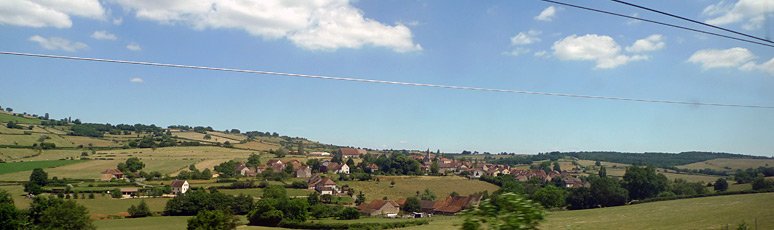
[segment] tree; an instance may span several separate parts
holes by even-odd
[[[136,218],[141,217],[151,216],[152,214],[148,206],[145,201],[146,200],[141,200],[140,204],[138,206],[132,205],[130,207],[127,211],[129,213],[130,217]]]
[[[597,167],[601,166],[601,162],[598,160],[596,161],[595,162],[595,166],[599,166]]]
[[[430,173],[433,175],[437,175],[439,172],[439,166],[438,161],[433,161],[430,167]]]
[[[556,160],[553,164],[553,170],[559,172],[561,172],[561,168],[559,162],[557,161]]]
[[[224,162],[216,166],[214,166],[214,170],[218,172],[219,172],[220,177],[228,178],[233,177],[235,177],[237,173],[236,172],[237,162],[233,160],[228,160],[230,161]]]
[[[349,157],[347,161],[346,162],[347,165],[351,168],[353,168],[355,165],[355,163],[352,157]]]
[[[220,210],[204,210],[197,213],[197,215],[188,220],[187,223],[188,223],[187,228],[189,230],[220,230],[235,229],[238,224],[238,218],[227,212]]]
[[[627,202],[628,198],[628,194],[632,193],[621,187],[619,183],[615,179],[608,177],[598,177],[592,176],[588,178],[591,185],[591,194],[594,200],[590,202],[595,206],[601,206],[606,207],[623,205]]]
[[[599,171],[598,174],[599,177],[605,177],[607,176],[606,169],[604,166],[601,166]]]
[[[13,109],[9,107],[7,107],[6,106],[5,111],[9,112],[13,112]]]
[[[436,199],[436,195],[433,192],[426,188],[422,194],[420,195],[420,199],[423,200],[429,200],[431,201]]]
[[[577,210],[582,209],[587,209],[595,207],[595,202],[593,197],[589,188],[582,187],[580,188],[572,189],[570,193],[566,198],[566,202],[569,206],[569,209]]]
[[[12,199],[11,195],[4,190],[0,190],[0,229],[22,229],[25,224],[26,215],[21,211],[17,210]]]
[[[135,157],[130,157],[132,158],[128,158],[125,162],[125,169],[129,171],[130,172],[136,172],[144,168],[146,166],[145,165],[139,158]]]
[[[287,150],[283,148],[280,148],[275,151],[274,152],[275,156],[278,158],[282,158],[286,156],[287,154]]]
[[[42,191],[42,187],[48,184],[48,175],[43,169],[39,168],[34,168],[29,178],[29,182],[26,183],[24,187],[24,191],[30,194],[32,194],[36,195],[41,193]]]
[[[287,192],[285,188],[283,186],[279,185],[272,185],[263,189],[262,199],[282,199],[287,198]]]
[[[307,202],[308,202],[310,206],[314,206],[318,204],[320,204],[320,197],[319,193],[315,192],[311,192],[308,196],[307,198]],[[355,202],[357,203],[357,199]]]
[[[204,140],[208,140],[212,139],[212,136],[209,134],[205,134],[203,137]]]
[[[752,186],[753,190],[758,190],[769,189],[774,188],[774,181],[769,180],[764,177],[762,175],[757,177],[752,181]]]
[[[262,199],[257,201],[254,208],[247,216],[250,225],[265,226],[276,226],[283,220],[284,216],[283,212],[276,209],[277,201],[274,199]]]
[[[344,208],[340,213],[338,217],[339,220],[348,220],[359,219],[360,215],[359,211],[355,208],[351,207],[346,207],[348,208]]]
[[[311,168],[313,173],[318,173],[321,165],[321,163],[319,159],[310,159],[308,160],[307,160],[306,164]]]
[[[408,197],[404,205],[403,210],[407,212],[417,212],[421,211],[421,209],[420,200],[416,197]]]
[[[31,221],[41,229],[95,229],[91,221],[87,210],[84,206],[78,205],[75,201],[69,200],[66,201],[59,198],[39,196],[34,199],[31,205],[29,213]]]
[[[536,191],[532,198],[547,208],[553,208],[555,207],[560,208],[565,206],[566,191],[562,189],[552,185],[548,185]]]
[[[355,203],[355,204],[359,206],[360,205],[366,201],[366,197],[364,193],[361,191],[360,191],[356,198]]]
[[[623,179],[623,185],[629,192],[629,197],[636,200],[654,197],[667,189],[667,178],[662,174],[657,174],[654,167],[651,166],[643,167],[632,166],[627,169]]]
[[[248,159],[245,165],[249,167],[255,167],[259,166],[261,162],[260,161],[260,155],[253,153],[248,157]]]
[[[539,223],[545,219],[545,213],[540,205],[519,195],[512,193],[505,193],[497,196],[493,199],[486,200],[477,208],[466,213],[467,218],[462,227],[466,229],[475,229],[481,225],[486,225],[486,229],[538,229]]]

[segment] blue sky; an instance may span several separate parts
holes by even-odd
[[[774,49],[535,1],[282,1],[172,1],[86,0],[55,3],[32,0],[13,0],[0,2],[0,50],[235,68],[427,83],[622,97],[774,106]],[[438,149],[449,152],[468,150],[527,153],[588,150],[643,151],[719,151],[772,156],[774,147],[774,110],[653,104],[353,83],[217,72],[0,56],[0,106],[56,117],[74,116],[88,122],[208,125],[221,129],[273,131],[292,136],[301,136],[327,143],[375,148]],[[720,1],[712,0],[667,1],[631,1],[761,37],[774,34],[774,4],[767,9],[765,0]],[[607,1],[571,2],[641,17],[688,24]]]

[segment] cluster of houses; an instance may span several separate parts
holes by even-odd
[[[561,178],[567,188],[575,188],[589,186],[579,178],[581,172],[576,168],[569,170],[563,170],[560,172],[554,170],[547,172],[540,169],[528,169],[513,167],[506,165],[480,163],[467,160],[459,160],[447,158],[433,154],[428,151],[424,154],[411,154],[412,158],[422,163],[422,170],[429,172],[434,161],[437,161],[438,167],[438,172],[442,174],[466,174],[470,178],[479,178],[483,176],[488,176],[511,175],[517,180],[521,182],[525,182],[531,180],[536,180],[548,182],[555,178]]]
[[[453,215],[458,213],[465,209],[478,206],[482,198],[482,194],[478,193],[467,196],[449,196],[442,200],[433,201],[431,200],[420,200],[420,211],[411,213],[411,217],[424,217],[430,215]],[[360,213],[367,216],[378,216],[395,217],[399,214],[400,210],[405,208],[406,200],[408,199],[403,198],[396,201],[388,200],[374,200],[369,203],[364,203],[358,206]]]

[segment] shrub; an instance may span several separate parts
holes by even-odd
[[[348,220],[359,219],[360,215],[359,211],[356,208],[348,207],[342,210],[338,216],[338,219],[343,220]]]

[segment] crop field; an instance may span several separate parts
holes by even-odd
[[[279,149],[281,146],[279,144],[268,142],[264,142],[259,140],[257,141],[251,141],[243,144],[239,144],[239,143],[235,144],[235,147],[248,149],[255,150],[265,151]]]
[[[629,164],[618,163],[612,162],[600,161],[601,165],[606,167],[609,171],[609,169],[614,167],[619,168],[624,168],[630,166]],[[589,166],[594,166],[596,161],[590,160],[577,160],[578,164],[584,166],[588,167]]]
[[[478,192],[486,191],[493,192],[497,190],[498,186],[477,180],[470,180],[462,177],[454,176],[439,177],[425,176],[380,176],[380,181],[347,181],[339,182],[340,185],[349,185],[357,192],[362,191],[365,193],[367,200],[380,199],[385,196],[394,200],[411,196],[415,196],[417,191],[423,192],[426,189],[430,189],[437,197],[437,199],[443,199],[452,192],[456,192],[462,195],[467,195]],[[390,182],[395,180],[395,185],[391,187]]]
[[[197,141],[206,142],[215,142],[224,143],[226,140],[233,144],[239,143],[240,139],[232,139],[228,137],[223,137],[226,135],[222,133],[212,132],[208,132],[212,139],[205,139],[205,134],[190,131],[188,132],[172,132],[172,135],[178,137]]]
[[[678,168],[691,169],[703,169],[707,168],[715,170],[724,171],[734,171],[738,169],[742,169],[764,167],[769,167],[774,166],[774,159],[740,159],[720,158],[684,165],[678,166]]]
[[[122,160],[90,160],[86,161],[65,161],[68,162],[77,162],[77,164],[72,164],[64,166],[45,170],[50,176],[57,176],[61,178],[92,179],[98,179],[101,175],[100,173],[106,169],[115,168],[117,164],[123,162]],[[160,171],[162,174],[174,172],[195,162],[195,160],[173,159],[158,159],[154,160],[143,160],[146,166],[143,170],[148,171]],[[19,181],[23,181],[28,179],[31,169],[28,171],[17,171],[13,173],[4,174],[0,175],[0,180]],[[28,162],[32,164],[37,162]]]
[[[119,144],[109,140],[94,138],[90,137],[76,136],[63,136],[64,139],[74,146],[78,146],[81,145],[86,147],[90,146],[99,147],[119,147]]]
[[[185,229],[187,225],[187,220],[191,218],[190,216],[162,216],[158,217],[134,218],[121,219],[101,220],[93,222],[97,229],[122,230],[145,229]]]
[[[28,146],[32,146],[35,142],[36,144],[43,134],[50,138],[45,140],[45,142],[52,143],[56,144],[57,147],[74,147],[75,145],[68,141],[58,135],[50,134],[45,134],[34,133],[27,135],[15,135],[17,134],[12,135],[6,134],[0,135],[0,145],[9,145]]]
[[[84,161],[70,160],[57,160],[53,161],[42,161],[22,162],[18,162],[0,163],[0,174],[2,174],[1,178],[5,175],[11,175],[17,173],[31,172],[34,168],[50,168],[64,166],[83,162]],[[29,177],[29,173],[27,173],[27,178]]]

